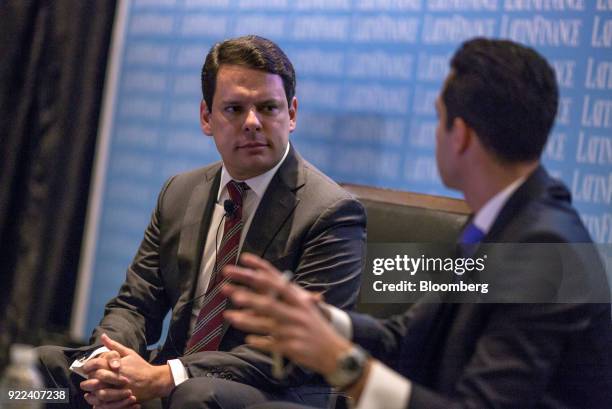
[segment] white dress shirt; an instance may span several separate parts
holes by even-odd
[[[407,406],[411,395],[412,384],[410,380],[402,376],[376,359],[371,366],[371,370],[358,403],[355,409],[402,409]],[[501,210],[510,197],[525,181],[525,176],[516,180],[492,197],[474,216],[473,222],[484,234],[488,233]],[[330,315],[330,322],[340,334],[348,339],[352,339],[353,332],[351,319],[347,313],[333,306],[325,305]]]

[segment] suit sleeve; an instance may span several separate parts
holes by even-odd
[[[163,319],[169,308],[159,268],[160,223],[165,192],[173,179],[171,178],[165,184],[158,198],[157,205],[152,215],[139,248],[126,273],[126,278],[119,291],[118,295],[106,304],[103,318],[93,333],[90,342],[95,344],[100,343],[99,338],[103,333],[107,333],[113,339],[139,352],[140,356],[145,356],[147,345],[156,342],[160,338]]]
[[[306,233],[299,250],[294,279],[296,283],[310,291],[322,292],[327,302],[341,308],[350,308],[355,304],[359,290],[361,272],[365,258],[365,212],[361,204],[352,198],[343,198],[322,212]],[[229,353],[217,352],[202,352],[179,358],[191,376],[216,376],[241,382],[260,388],[299,386],[312,379],[315,375],[311,372],[288,363],[286,377],[280,381],[274,378],[271,373],[272,358],[243,344],[232,349]]]
[[[298,264],[295,270],[295,282],[309,291],[322,293],[327,303],[342,309],[352,309],[356,303],[361,281],[361,274],[365,261],[366,220],[365,211],[360,203],[353,199],[341,199],[320,216],[310,229],[304,242]]]
[[[348,312],[352,325],[353,341],[369,351],[372,356],[394,369],[397,365],[403,349],[409,348],[413,345],[421,345],[424,339],[429,333],[433,324],[434,311],[440,310],[440,305],[432,303],[415,303],[406,312],[383,319],[378,319],[368,315],[355,312]],[[407,339],[411,344],[406,344]]]
[[[456,382],[446,394],[413,382],[410,397],[406,407],[413,409],[454,409],[492,407],[501,408],[530,408],[536,406],[556,370],[562,365],[564,349],[570,339],[590,327],[594,318],[593,305],[581,304],[500,304],[487,306],[492,309],[486,328],[475,344],[475,350]],[[401,316],[383,322],[367,317],[355,315],[353,321],[356,342],[366,347],[377,357],[390,366],[403,371],[403,375],[409,375],[406,368],[398,368],[397,357],[402,346],[402,338],[414,329],[410,324],[409,316]],[[606,322],[606,312],[603,308],[598,316]],[[420,351],[404,351],[410,353],[418,354]]]

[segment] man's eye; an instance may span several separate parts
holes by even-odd
[[[275,112],[278,110],[278,106],[273,104],[268,104],[270,105],[264,105],[263,110],[266,112],[270,113]]]
[[[241,108],[238,106],[230,105],[232,106],[227,106],[224,110],[229,113],[237,113],[241,111]]]

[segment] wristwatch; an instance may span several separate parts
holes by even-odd
[[[350,386],[358,380],[362,375],[369,357],[368,353],[357,345],[354,345],[347,351],[338,357],[336,364],[336,369],[331,373],[325,376],[326,381],[335,388],[342,390]]]

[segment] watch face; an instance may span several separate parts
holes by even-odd
[[[360,369],[360,364],[358,360],[353,356],[349,356],[344,363],[344,369],[350,372],[352,372],[356,371]]]
[[[332,385],[339,388],[343,388],[355,382],[361,375],[368,357],[367,353],[358,347],[353,346],[353,348],[338,359],[336,371],[326,376],[327,381]]]

